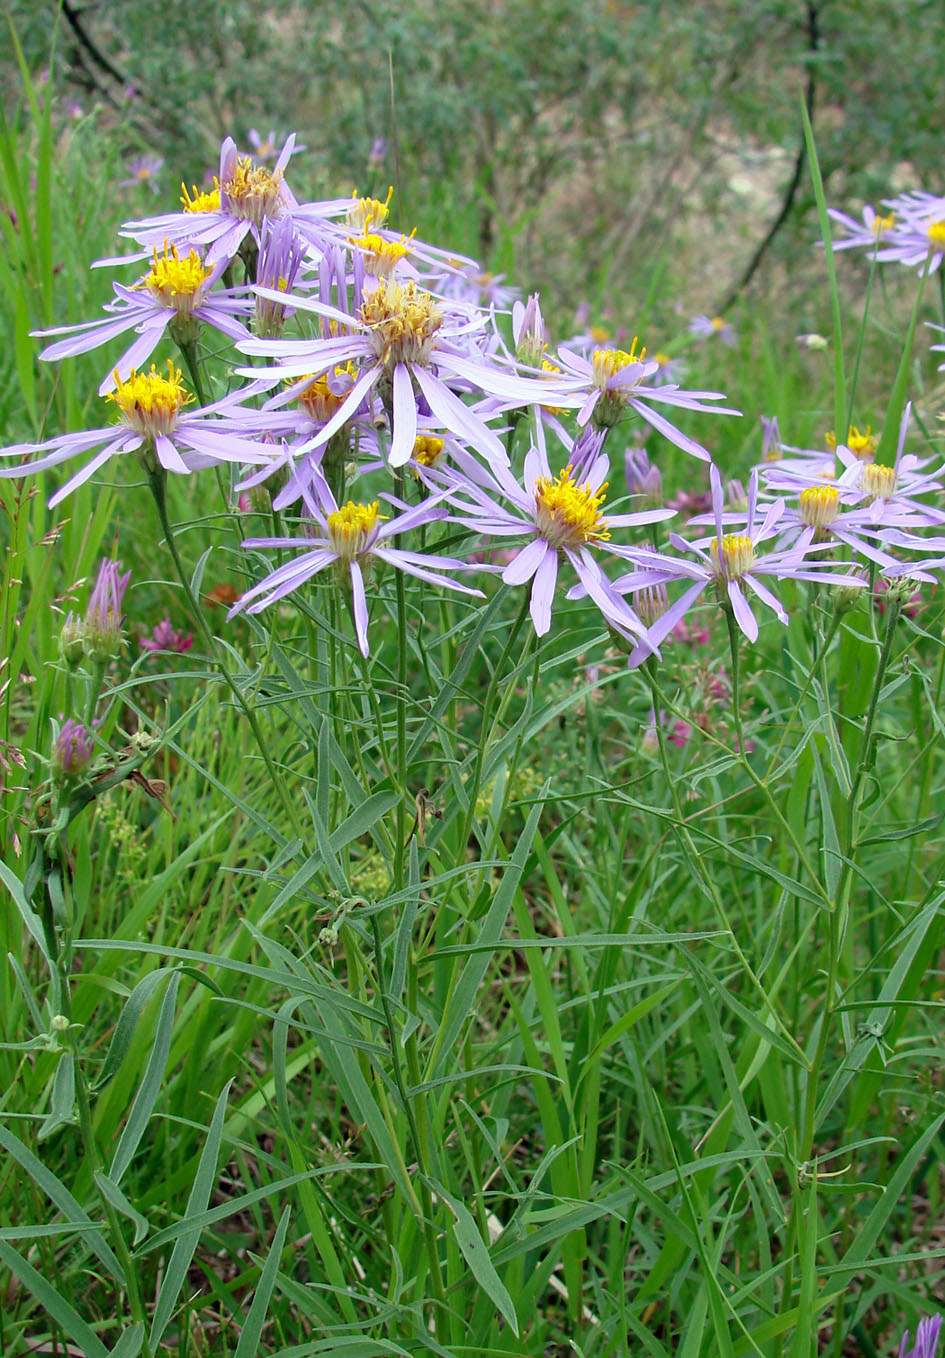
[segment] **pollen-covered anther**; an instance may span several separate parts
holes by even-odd
[[[116,404],[125,423],[143,436],[149,438],[170,434],[176,426],[181,409],[194,400],[193,394],[184,389],[181,380],[181,371],[168,359],[168,377],[161,376],[153,365],[147,374],[132,369],[127,380],[122,380],[115,371],[116,388],[104,398]]]
[[[729,580],[737,580],[749,572],[755,560],[754,544],[748,535],[728,534],[721,537],[721,550],[718,539],[713,539],[710,544],[710,556],[717,576]]]
[[[191,312],[198,296],[212,271],[205,267],[197,252],[193,249],[182,260],[175,246],[166,244],[163,252],[159,257],[156,246],[153,252],[153,266],[140,284],[163,306],[185,314]]]
[[[369,197],[358,197],[357,192],[353,196],[353,201],[346,214],[346,226],[353,235],[365,235],[382,228],[387,219],[394,186],[390,186],[385,202]]]
[[[863,466],[860,483],[862,490],[873,499],[881,499],[885,500],[890,498],[896,493],[897,475],[895,468],[880,464],[873,463]]]
[[[367,549],[376,526],[387,517],[379,514],[379,501],[368,504],[348,501],[345,505],[329,514],[327,518],[329,541],[332,549],[342,561],[349,562]]]
[[[423,466],[430,467],[434,466],[441,455],[444,445],[444,439],[435,436],[425,435],[419,435],[415,440],[412,457],[415,462]]]
[[[381,279],[377,287],[364,298],[359,315],[361,321],[369,330],[370,341],[379,360],[390,369],[403,362],[425,362],[432,349],[435,335],[442,323],[442,315],[432,295],[416,286],[412,281],[404,285]]]
[[[607,522],[599,510],[605,499],[606,483],[595,494],[588,482],[582,485],[574,481],[570,464],[553,480],[548,477],[539,477],[535,484],[536,524],[542,537],[554,548],[573,547],[610,538]]]
[[[822,485],[803,489],[799,497],[799,511],[801,519],[805,524],[820,528],[827,527],[836,520],[839,510],[839,492],[834,485]]]
[[[218,178],[214,177],[212,190],[201,191],[195,186],[189,191],[184,183],[181,184],[181,194],[180,201],[185,212],[195,213],[219,211],[221,206],[221,198]]]
[[[860,460],[866,462],[872,462],[878,445],[878,437],[872,434],[871,426],[867,426],[865,431],[861,432],[857,426],[850,425],[845,443],[847,448]],[[826,434],[826,442],[829,449],[835,450],[837,443],[836,435],[832,430]]]
[[[608,348],[599,348],[594,351],[591,362],[594,384],[601,388],[606,387],[608,381],[619,372],[631,365],[644,362],[646,358],[646,350],[643,346],[637,352],[637,340],[635,336],[630,351]]]
[[[346,399],[356,378],[356,372],[351,364],[335,365],[330,371],[312,379],[301,391],[296,398],[315,422],[321,424],[327,423],[334,415]]]
[[[945,220],[933,220],[926,225],[926,233],[929,243],[930,251],[935,252],[945,251]]]
[[[400,241],[390,241],[376,233],[368,232],[358,236],[349,237],[349,244],[355,247],[363,254],[366,271],[379,278],[386,278],[390,276],[398,263],[413,251],[413,247],[410,242],[412,238],[402,237]]]
[[[232,216],[242,220],[248,220],[259,228],[265,218],[271,219],[278,216],[283,206],[282,181],[281,173],[274,173],[261,166],[255,165],[250,157],[239,157],[230,176],[221,184],[221,203]]]

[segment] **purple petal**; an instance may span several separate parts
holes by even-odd
[[[530,612],[537,637],[544,636],[550,628],[551,620],[551,612],[558,572],[558,553],[552,550],[546,553],[535,574],[532,586],[530,601]]]
[[[728,594],[733,610],[736,621],[742,631],[753,644],[757,639],[759,630],[757,621],[737,581],[731,579],[728,583]]]

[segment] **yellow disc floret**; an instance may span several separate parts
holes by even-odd
[[[875,214],[871,226],[874,237],[878,240],[894,227],[895,223],[895,213],[890,213],[886,215]]]
[[[365,551],[368,546],[376,525],[387,517],[379,514],[379,501],[368,504],[348,501],[345,505],[329,514],[327,519],[329,539],[332,548],[343,561],[351,561]]]
[[[718,539],[713,539],[710,544],[710,556],[717,576],[728,581],[742,578],[751,568],[755,559],[754,545],[750,536],[738,534],[727,534],[722,536],[720,549]]]
[[[375,233],[368,233],[348,238],[350,244],[363,253],[366,272],[380,278],[388,278],[398,263],[413,251],[413,246],[408,242],[413,238],[402,237],[400,241],[390,241]]]
[[[945,220],[932,220],[925,228],[929,244],[929,248],[931,252],[938,252],[945,251]]]
[[[181,408],[193,401],[193,395],[184,388],[181,382],[181,371],[168,359],[168,377],[160,375],[153,364],[147,374],[132,369],[127,380],[120,379],[116,370],[115,374],[116,388],[104,398],[116,404],[125,423],[143,436],[152,438],[158,435],[166,435],[174,430]]]
[[[425,362],[432,349],[435,335],[442,323],[442,315],[432,295],[416,286],[413,281],[402,285],[382,279],[376,288],[365,297],[360,308],[359,318],[368,327],[370,341],[379,360],[390,368],[406,361]]]
[[[441,455],[444,445],[444,439],[435,436],[419,435],[415,440],[412,456],[413,461],[423,466],[430,467],[434,466]]]
[[[390,186],[385,202],[368,197],[359,197],[355,191],[353,201],[346,214],[346,225],[352,234],[367,234],[383,227],[387,219],[394,186]]]
[[[315,422],[322,424],[327,423],[345,401],[356,378],[357,374],[353,365],[349,363],[344,365],[336,365],[328,372],[312,379],[296,398]],[[340,391],[333,390],[332,386],[341,387]],[[303,379],[292,379],[291,384]],[[350,379],[340,381],[336,379]]]
[[[197,252],[192,249],[187,257],[181,259],[175,246],[165,244],[164,252],[160,257],[155,246],[153,253],[153,266],[140,284],[163,306],[184,313],[191,312],[204,285],[212,271],[205,267]]]
[[[645,346],[637,351],[637,337],[634,337],[630,351],[606,348],[599,348],[594,351],[591,361],[594,385],[604,389],[612,377],[630,365],[641,363],[647,358]]]
[[[862,469],[860,483],[862,489],[873,499],[889,499],[896,493],[897,475],[895,468],[880,464],[872,463],[865,465]]]
[[[595,494],[589,483],[581,485],[573,479],[573,467],[569,465],[553,480],[549,477],[539,477],[535,484],[535,522],[542,537],[554,548],[575,547],[609,538],[607,523],[600,510],[605,498],[606,482]]]
[[[872,462],[878,445],[878,439],[871,431],[871,426],[867,426],[865,432],[861,432],[857,426],[851,425],[845,442],[850,451],[860,460],[866,462]],[[828,448],[834,450],[837,445],[836,434],[832,431],[828,431],[825,438]]]
[[[261,166],[255,165],[250,157],[239,157],[227,179],[221,184],[221,202],[233,217],[251,222],[258,228],[264,219],[277,217],[283,205],[281,173],[274,173]]]
[[[201,191],[195,186],[189,191],[184,183],[180,184],[182,192],[180,200],[184,211],[192,213],[219,211],[221,206],[221,199],[218,179],[214,177],[214,189],[206,191]]]
[[[799,511],[801,519],[805,524],[820,528],[826,527],[833,523],[838,516],[839,496],[837,488],[831,485],[813,486],[801,491],[799,499]]]

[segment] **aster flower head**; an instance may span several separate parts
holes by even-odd
[[[429,582],[480,598],[483,592],[453,581],[444,571],[467,569],[466,563],[448,557],[427,555],[389,544],[392,537],[398,539],[415,528],[446,517],[447,511],[433,499],[390,518],[381,514],[379,500],[368,503],[349,501],[340,507],[319,469],[313,471],[310,491],[306,488],[302,497],[313,522],[303,538],[245,539],[244,548],[293,550],[302,554],[274,571],[244,593],[227,616],[243,610],[254,614],[283,598],[321,572],[331,567],[339,584],[349,591],[357,642],[364,657],[369,654],[367,597],[365,585],[377,560]]]
[[[875,252],[878,258],[883,258],[878,253],[882,243],[896,230],[897,223],[894,209],[885,214],[877,213],[872,206],[867,205],[863,208],[861,222],[837,209],[828,209],[828,216],[839,225],[843,234],[833,240],[833,249],[837,251],[855,248],[866,248]]]
[[[728,347],[733,347],[737,341],[737,334],[732,325],[721,316],[710,317],[701,314],[696,316],[690,321],[688,329],[691,334],[700,338],[718,338]]]
[[[131,574],[130,570],[122,576],[120,563],[107,559],[101,562],[95,584],[90,594],[82,625],[82,636],[85,652],[93,661],[101,662],[113,659],[120,651],[123,640],[124,616],[122,612],[123,599]]]
[[[537,636],[548,633],[560,565],[566,561],[577,575],[581,593],[586,593],[600,609],[607,623],[639,637],[644,630],[636,614],[615,594],[594,553],[600,551],[621,555],[625,549],[611,541],[611,528],[635,527],[672,517],[672,511],[660,508],[616,516],[604,512],[609,462],[603,454],[584,466],[579,480],[572,461],[555,473],[551,470],[542,438],[526,455],[522,484],[505,468],[487,470],[468,457],[456,459],[458,471],[435,478],[457,509],[452,519],[485,538],[526,536],[529,540],[513,555],[500,576],[506,585],[530,584],[530,613]]]
[[[275,161],[279,153],[280,134],[275,130],[271,130],[264,138],[254,127],[248,130],[247,139],[252,149],[253,159],[259,164],[263,165],[270,161]],[[304,145],[294,142],[291,154],[297,154],[307,149]]]
[[[215,416],[229,405],[231,397],[188,415],[186,408],[195,398],[182,384],[181,373],[169,359],[166,377],[152,366],[149,374],[132,370],[126,382],[116,376],[114,389],[104,398],[118,409],[119,422],[98,429],[59,435],[43,443],[14,445],[0,451],[5,458],[40,453],[44,455],[28,463],[0,469],[0,478],[18,477],[43,471],[85,453],[92,453],[91,458],[52,495],[48,503],[52,508],[83,484],[112,457],[133,453],[148,475],[162,471],[183,474],[221,462],[272,463],[274,451],[257,440],[242,437]]]
[[[925,1318],[919,1322],[916,1333],[916,1341],[913,1348],[907,1349],[909,1338],[909,1331],[904,1332],[900,1346],[899,1358],[936,1358],[943,1317],[939,1314]]]
[[[155,193],[159,191],[157,177],[164,164],[164,158],[149,154],[144,154],[130,160],[126,165],[126,178],[117,182],[119,188],[131,188],[146,185]]]
[[[512,309],[512,319],[513,339],[516,357],[522,362],[533,367],[539,366],[548,344],[548,334],[541,312],[538,292],[528,296],[527,303],[523,304],[520,300],[515,300]]]
[[[646,357],[646,349],[637,350],[636,338],[629,351],[597,348],[589,358],[573,350],[559,347],[557,358],[561,368],[560,378],[548,373],[546,404],[578,406],[577,422],[582,426],[591,421],[599,428],[610,428],[630,409],[678,447],[704,461],[710,460],[708,452],[674,425],[661,413],[653,408],[653,403],[706,413],[740,414],[735,409],[705,404],[725,399],[722,393],[709,391],[686,391],[672,384],[654,385],[650,383],[660,364]]]
[[[91,764],[94,752],[94,746],[91,734],[83,724],[72,717],[64,722],[57,735],[54,743],[51,762],[54,775],[64,780],[72,780],[81,777]]]
[[[148,360],[166,331],[179,343],[194,342],[201,321],[236,341],[250,336],[239,316],[249,314],[253,303],[237,292],[212,292],[226,265],[224,260],[211,269],[193,247],[183,256],[175,245],[165,242],[160,253],[153,248],[151,267],[131,288],[114,283],[115,300],[106,306],[107,315],[97,321],[33,332],[36,337],[69,336],[45,347],[40,356],[43,360],[52,361],[91,351],[132,330],[137,336],[109,371],[98,389],[101,396],[115,388],[116,376],[124,381]]]

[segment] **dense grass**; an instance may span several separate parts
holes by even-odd
[[[55,478],[3,483],[4,810],[0,1084],[0,1349],[16,1352],[231,1354],[745,1354],[886,1353],[941,1294],[942,1083],[941,1079],[942,590],[840,610],[831,591],[794,588],[789,628],[765,622],[758,645],[731,652],[723,610],[706,603],[707,640],[672,643],[661,666],[631,672],[591,606],[558,599],[554,630],[539,644],[514,593],[488,580],[483,604],[381,582],[372,595],[372,658],[362,664],[339,593],[326,584],[259,618],[227,620],[217,601],[272,565],[241,548],[241,536],[267,532],[268,513],[226,514],[213,474],[171,480],[169,514],[207,633],[189,609],[145,482],[115,464],[52,515],[44,508]],[[30,84],[26,104],[2,134],[5,298],[0,407],[6,443],[97,423],[101,356],[37,365],[29,329],[94,315],[109,287],[87,264],[113,249],[116,222],[150,206],[115,194],[116,154],[93,121],[56,127]],[[786,441],[809,447],[851,419],[895,430],[908,387],[933,447],[936,411],[924,344],[901,366],[915,279],[875,285],[868,321],[826,279],[806,305],[810,326],[841,338],[834,356],[797,348],[793,323],[745,306],[736,350],[666,335],[691,364],[687,385],[724,389],[745,417],[698,430],[727,474],[743,475],[760,452],[759,414],[778,414]],[[125,648],[104,667],[69,673],[58,652],[63,612],[83,607],[98,558],[113,553],[131,570]],[[47,783],[52,721],[97,707],[106,744],[95,794],[52,849],[39,847],[61,797]],[[660,444],[667,494],[706,490],[691,458]],[[138,643],[164,615],[196,638],[184,654],[143,652]],[[645,329],[654,295],[643,279],[637,295],[614,307],[613,323]],[[444,193],[438,239],[466,244],[469,221],[450,222]],[[231,356],[208,355],[207,375],[222,392]]]

